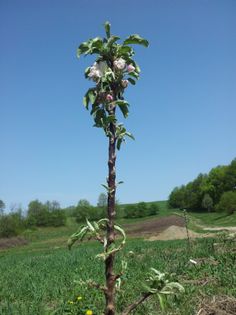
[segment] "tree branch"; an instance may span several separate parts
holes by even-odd
[[[152,293],[150,292],[146,292],[148,293],[143,293],[141,297],[136,301],[128,306],[127,307],[122,313],[121,315],[127,315],[131,313],[131,311],[133,311],[136,307],[144,302],[148,297],[152,295]]]

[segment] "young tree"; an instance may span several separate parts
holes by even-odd
[[[117,112],[119,109],[126,119],[129,113],[129,104],[124,98],[124,93],[129,84],[135,85],[137,79],[139,79],[140,69],[133,58],[134,54],[134,49],[129,45],[138,44],[147,47],[149,42],[138,35],[132,35],[120,44],[118,43],[119,37],[110,34],[110,24],[106,21],[105,26],[106,38],[97,37],[81,44],[78,49],[77,56],[92,54],[97,55],[95,63],[90,67],[85,70],[85,77],[96,84],[86,92],[83,102],[87,110],[91,104],[91,109],[90,114],[94,117],[95,127],[102,128],[108,140],[108,171],[107,184],[103,185],[107,192],[107,217],[91,224],[87,219],[87,225],[83,226],[80,231],[72,235],[68,243],[70,249],[75,241],[83,239],[87,233],[95,237],[104,246],[104,252],[97,256],[104,258],[105,265],[105,287],[98,284],[94,286],[103,290],[105,297],[105,315],[115,315],[115,294],[116,290],[115,286],[121,275],[114,272],[115,255],[124,246],[126,238],[124,230],[115,223],[116,212],[115,205],[116,190],[118,183],[116,181],[116,149],[120,149],[121,145],[127,136],[133,138],[132,134],[127,131],[123,124],[119,123],[117,119]],[[141,303],[152,294],[150,291],[137,302],[127,307],[123,314],[128,314]],[[116,239],[116,233],[121,233],[122,239]],[[105,235],[101,234],[105,229]]]
[[[207,209],[208,212],[212,212],[211,211],[213,207],[213,201],[210,195],[209,194],[205,194],[202,201],[202,207],[206,209]]]

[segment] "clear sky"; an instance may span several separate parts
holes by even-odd
[[[95,204],[107,174],[107,140],[100,129],[93,128],[92,118],[82,105],[83,95],[91,84],[84,79],[84,68],[92,64],[92,57],[76,59],[76,48],[82,42],[92,37],[104,35],[103,24],[108,19],[112,25],[112,33],[124,37],[137,32],[150,41],[150,48],[137,47],[136,59],[142,69],[141,78],[136,86],[128,89],[126,96],[131,105],[129,118],[124,123],[135,136],[136,141],[129,140],[117,155],[117,178],[125,183],[118,188],[118,199],[123,203],[166,199],[174,187],[186,183],[196,177],[200,172],[205,173],[215,166],[229,163],[236,155],[236,4],[236,0],[168,0],[122,1],[40,0],[1,0],[0,5],[0,115],[1,119],[0,130],[1,155],[0,160],[0,197],[9,207],[15,203],[21,203],[23,207],[36,198],[42,201],[57,200],[64,206],[74,205],[82,197]]]

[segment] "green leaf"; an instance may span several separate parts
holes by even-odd
[[[136,71],[138,74],[142,71],[141,70],[137,63],[135,65],[136,69]]]
[[[135,72],[131,72],[130,71],[129,76],[135,77],[133,78],[139,79],[139,74]]]
[[[163,297],[161,294],[157,294],[159,299],[160,305],[163,312],[165,309],[165,305]]]
[[[88,67],[85,69],[85,73],[83,74],[85,74],[85,78],[88,78],[88,75],[90,71],[90,67]]]
[[[95,127],[103,127],[103,120],[107,119],[106,118],[106,114],[104,109],[99,108],[94,114]]]
[[[115,115],[110,115],[106,117],[106,123],[109,124],[109,123],[113,123],[117,120],[116,119]]]
[[[78,47],[77,52],[77,56],[78,58],[83,54],[89,53],[88,52],[90,48],[89,49],[89,44],[88,42],[84,42]]]
[[[117,143],[117,148],[119,151],[123,140],[122,138],[118,138]]]
[[[103,42],[101,38],[99,37],[97,37],[91,40],[91,48],[97,48],[99,50],[102,48],[103,44]]]
[[[149,42],[145,39],[141,37],[137,34],[132,34],[134,35],[130,35],[124,42],[124,45],[131,44],[137,44],[142,45],[146,47],[150,46],[149,45]]]
[[[104,25],[106,34],[108,39],[109,37],[110,39],[110,29],[111,25],[107,20]]]
[[[89,229],[93,232],[95,231],[94,227],[92,225],[86,217],[86,222]]]
[[[89,103],[89,99],[87,95],[87,93],[83,98],[83,103],[86,108],[87,109],[88,109]]]
[[[120,37],[116,36],[111,36],[108,41],[107,44],[108,47],[111,47],[116,41],[120,39]]]
[[[96,96],[94,92],[94,90],[89,90],[88,95],[89,100],[91,104],[95,104],[94,103],[96,99]]]
[[[128,78],[128,81],[133,85],[137,84],[136,83],[136,81],[134,79],[130,78]]]
[[[130,132],[126,132],[125,135],[129,137],[133,140],[135,140],[135,138]]]
[[[128,54],[133,55],[134,53],[133,49],[131,47],[122,45],[122,46],[119,47],[118,52],[120,55],[124,54]]]
[[[83,99],[83,103],[86,108],[87,109],[88,109],[89,103],[90,102],[92,104],[94,104],[96,99],[95,88],[90,88],[86,93]]]
[[[109,191],[109,187],[107,185],[103,184],[100,184],[108,191]]]
[[[115,102],[116,104],[117,105],[118,105],[124,117],[127,118],[128,116],[129,111],[128,108],[129,105],[127,101],[121,100],[119,100]]]

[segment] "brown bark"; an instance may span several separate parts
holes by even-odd
[[[111,136],[110,134],[109,139],[109,147],[108,168],[109,172],[108,177],[108,185],[109,189],[108,196],[108,206],[107,211],[108,215],[107,232],[107,242],[106,251],[108,251],[109,247],[115,240],[114,219],[115,221],[115,204],[116,182],[115,184],[116,176],[115,164],[116,160],[116,146],[115,125],[111,122],[110,127]],[[115,285],[116,277],[113,270],[114,268],[114,264],[115,254],[113,253],[108,256],[105,261],[105,267],[106,287],[105,296],[106,302],[105,315],[115,315]],[[110,114],[114,114],[116,110],[112,109]]]
[[[137,300],[137,301],[129,305],[122,313],[122,315],[127,315],[131,313],[136,307],[144,302],[148,297],[152,295],[153,294],[149,292],[144,294]]]

